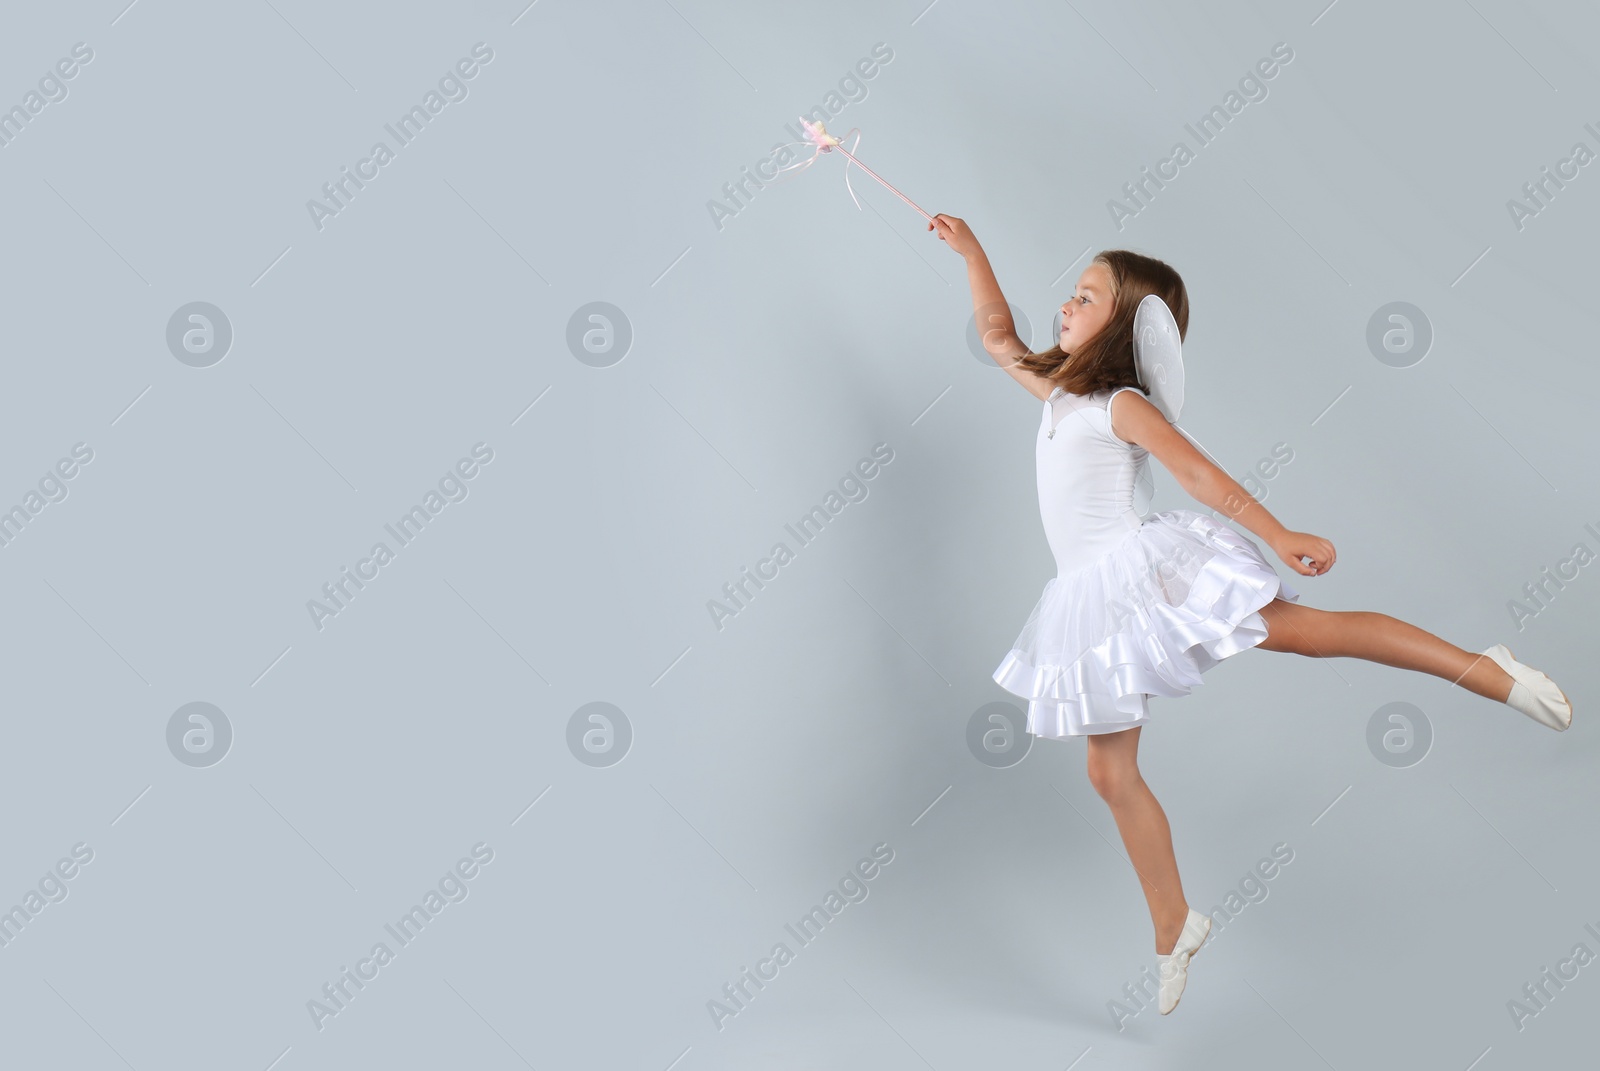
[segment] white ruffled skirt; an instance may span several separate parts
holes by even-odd
[[[1028,700],[1027,731],[1035,736],[1057,738],[1121,731],[1148,722],[1148,698],[1185,696],[1219,660],[1263,642],[1268,632],[1259,610],[1277,597],[1298,603],[1300,594],[1280,578],[1253,541],[1226,525],[1191,510],[1175,509],[1155,513],[1089,566],[1049,580],[1012,648],[992,676],[1005,690]]]

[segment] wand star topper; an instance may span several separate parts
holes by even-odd
[[[803,170],[823,154],[836,150],[849,159],[844,172],[847,188],[859,210],[861,205],[855,194],[849,178],[849,166],[853,163],[918,212],[932,225],[935,219],[860,161],[852,152],[844,147],[842,139],[829,133],[822,122],[813,122],[803,116],[799,119],[809,142],[817,151],[801,162],[780,167],[778,173]],[[860,133],[859,128],[853,128],[843,138],[856,137],[855,146],[859,147]],[[785,144],[802,144],[793,142]]]

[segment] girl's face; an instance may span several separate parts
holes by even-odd
[[[1078,279],[1074,295],[1061,307],[1059,343],[1063,352],[1072,353],[1091,340],[1108,323],[1113,311],[1110,272],[1101,262],[1092,262]]]

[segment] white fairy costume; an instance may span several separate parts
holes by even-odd
[[[1276,597],[1298,602],[1300,593],[1280,579],[1252,539],[1206,515],[1180,508],[1144,515],[1152,491],[1147,451],[1118,437],[1111,428],[1111,399],[1129,386],[1080,396],[1057,389],[1044,404],[1036,446],[1040,515],[1057,567],[1012,647],[992,676],[1006,690],[1028,700],[1026,731],[1036,736],[1058,738],[1121,731],[1149,721],[1148,698],[1185,696],[1222,659],[1263,642],[1268,631],[1259,610]],[[1182,404],[1182,367],[1177,328],[1161,298],[1151,295],[1142,301],[1135,318],[1135,363],[1153,402],[1174,423]]]

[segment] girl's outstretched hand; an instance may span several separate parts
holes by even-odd
[[[1336,561],[1336,552],[1332,543],[1327,539],[1303,532],[1287,531],[1272,547],[1282,560],[1302,575],[1314,576],[1326,573]],[[1302,558],[1311,559],[1309,564],[1303,563]]]
[[[928,224],[929,231],[937,229],[938,235],[953,250],[964,258],[980,247],[977,240],[964,221],[958,218],[941,213],[934,216],[935,223]]]

